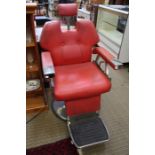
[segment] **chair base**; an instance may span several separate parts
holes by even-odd
[[[57,101],[55,100],[51,105],[52,110],[53,110],[56,115],[57,116],[61,119],[66,121],[67,119],[66,110],[64,101]]]
[[[76,147],[81,149],[82,148],[98,144],[105,142],[109,140],[109,135],[107,130],[104,124],[97,114],[94,114],[94,115],[81,118],[79,120],[77,119],[73,121],[68,121],[68,127],[71,138],[73,142]]]

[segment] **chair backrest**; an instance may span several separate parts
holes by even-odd
[[[61,22],[59,21],[54,21],[48,22],[44,25],[40,40],[40,44],[43,49],[43,50],[48,51],[50,52],[54,63],[54,65],[58,66],[59,65],[63,65],[76,64],[91,61],[92,48],[99,40],[99,38],[95,28],[92,22],[88,20],[81,19],[76,22],[75,29],[69,30],[62,30],[61,27]]]

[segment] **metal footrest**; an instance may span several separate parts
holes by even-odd
[[[73,142],[77,148],[81,148],[97,144],[102,143],[108,140],[109,138],[109,136],[106,128],[104,124],[101,119],[97,116],[93,117],[88,117],[81,119],[80,120],[68,123],[69,132]]]

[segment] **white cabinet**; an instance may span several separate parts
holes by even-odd
[[[84,9],[78,9],[78,18],[81,18],[90,20],[90,12],[83,8]]]
[[[115,56],[115,58],[122,62],[122,63],[126,63],[129,62],[129,30],[128,11],[128,6],[116,5],[99,5],[98,12],[96,28],[100,37],[100,41],[99,45],[105,47],[111,54]]]

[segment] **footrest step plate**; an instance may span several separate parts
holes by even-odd
[[[97,144],[102,143],[108,140],[109,138],[109,136],[106,128],[104,124],[101,119],[97,116],[96,117],[88,118],[79,120],[75,122],[71,123],[68,124],[69,131],[73,142],[77,148],[81,148]]]

